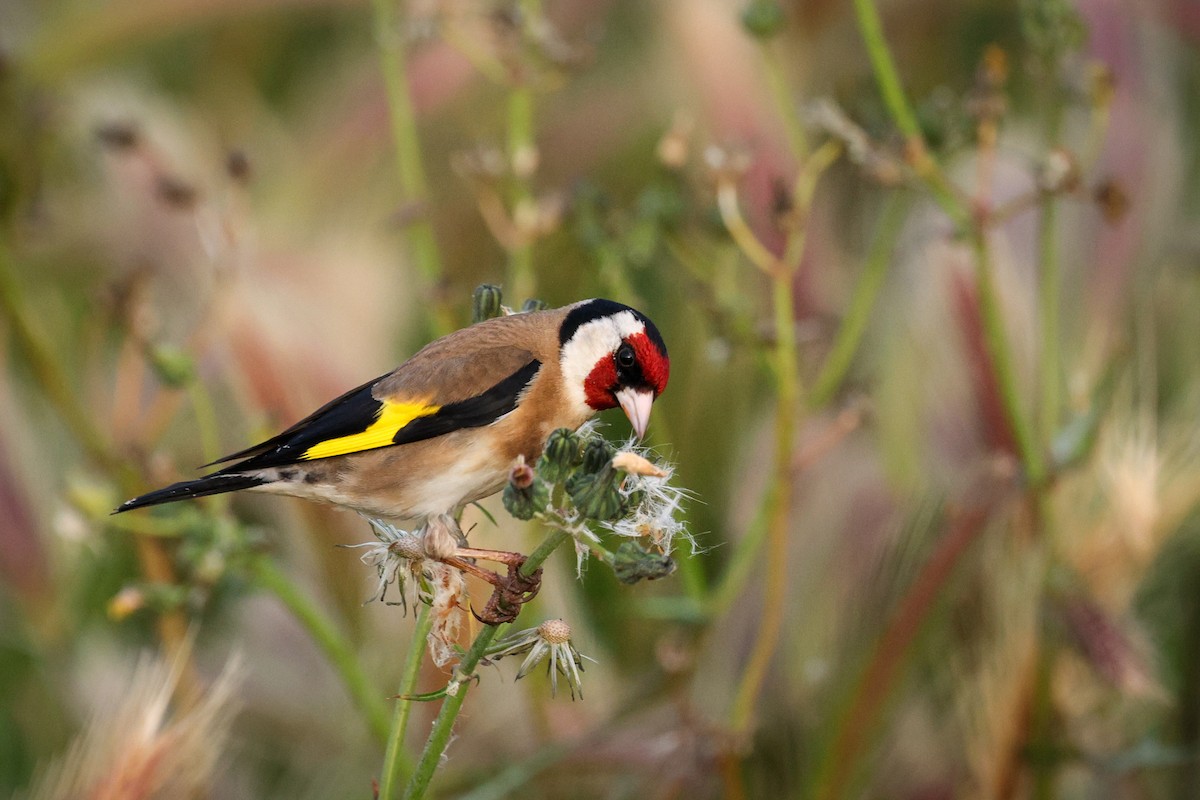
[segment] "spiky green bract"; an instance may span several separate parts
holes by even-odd
[[[560,428],[551,433],[537,465],[537,473],[549,483],[561,483],[582,463],[582,442],[577,434],[567,428]]]
[[[540,479],[535,479],[526,486],[521,486],[511,480],[504,490],[502,498],[504,506],[513,517],[523,520],[532,519],[535,514],[544,509],[550,500],[550,493],[548,485]]]
[[[503,315],[502,302],[502,292],[501,287],[489,284],[482,284],[475,289],[473,296],[473,322],[477,323],[489,319]]]
[[[590,473],[581,469],[567,480],[565,488],[573,504],[585,518],[600,521],[612,520],[622,515],[625,506],[624,499],[619,490],[618,472],[607,464],[597,472]]]
[[[676,568],[675,562],[670,556],[645,550],[633,541],[626,541],[619,546],[612,556],[611,566],[616,577],[621,583],[633,585],[643,580],[655,580],[672,574]]]
[[[583,473],[598,473],[607,467],[611,467],[612,460],[616,453],[615,449],[607,440],[600,438],[591,438],[587,442],[583,452],[581,467]]]

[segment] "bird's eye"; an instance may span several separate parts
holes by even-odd
[[[616,359],[617,365],[621,368],[628,369],[633,367],[636,362],[636,356],[631,345],[627,343],[623,343],[618,350],[616,354]]]

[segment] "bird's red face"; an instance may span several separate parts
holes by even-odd
[[[653,323],[634,309],[606,300],[591,300],[578,305],[564,321],[560,336],[562,343],[562,367],[570,392],[579,391],[582,400],[591,411],[598,411],[620,406],[628,417],[638,438],[644,436],[653,402],[665,390],[669,376],[669,359],[665,343]]]

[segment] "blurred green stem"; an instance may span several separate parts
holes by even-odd
[[[372,733],[381,742],[387,742],[389,729],[386,706],[364,671],[349,643],[340,636],[332,622],[315,606],[269,558],[260,556],[250,559],[249,571],[259,586],[275,595],[310,635],[341,679],[347,691],[361,710]]]
[[[402,677],[387,743],[378,798],[389,800],[397,795],[404,776],[412,774],[413,764],[404,749],[407,727],[414,701],[406,698],[414,694],[424,656],[427,650],[427,639],[434,621],[430,605],[421,602],[416,625]]]
[[[1040,404],[1040,433],[1043,441],[1047,441],[1056,434],[1059,420],[1061,367],[1060,352],[1061,281],[1057,230],[1058,214],[1058,200],[1053,194],[1044,194],[1039,232],[1039,258],[1040,264],[1038,300],[1039,304],[1041,352],[1039,364]],[[1052,82],[1047,90],[1047,146],[1051,152],[1056,148],[1061,134],[1063,107],[1057,85]]]
[[[980,231],[971,236],[977,264],[977,280],[981,319],[987,345],[1001,398],[1015,441],[1019,457],[1029,483],[1037,487],[1045,476],[1042,452],[1020,407],[1020,398],[1012,356],[1008,343],[990,255],[985,235]]]
[[[777,51],[772,45],[772,40],[762,40],[760,45],[767,82],[782,122],[793,157],[800,161],[806,158],[809,151],[806,133],[785,75],[785,70]]]
[[[841,154],[841,144],[829,140],[806,159],[798,172],[793,189],[794,213],[781,259],[762,244],[741,214],[736,186],[731,176],[724,176],[718,183],[718,206],[725,226],[745,256],[770,278],[775,339],[771,360],[776,383],[776,412],[773,486],[767,497],[766,572],[762,615],[756,639],[735,695],[731,712],[731,724],[735,732],[746,734],[780,636],[786,603],[787,575],[787,535],[790,524],[794,465],[793,450],[797,420],[803,390],[799,374],[794,299],[794,279],[804,257],[810,208],[819,177]],[[746,540],[743,547],[756,545],[756,540]]]
[[[92,415],[68,380],[60,359],[30,312],[15,274],[13,262],[7,247],[0,243],[0,309],[8,320],[14,337],[28,361],[37,383],[91,459],[118,478],[124,491],[136,490],[140,483],[139,478],[101,432]]]
[[[908,159],[937,202],[954,222],[960,233],[968,234],[976,259],[978,292],[984,335],[1007,421],[1012,431],[1020,460],[1030,483],[1036,485],[1044,478],[1041,450],[1021,409],[1013,358],[1008,344],[995,283],[984,222],[973,213],[969,200],[964,200],[945,177],[936,160],[929,154],[915,114],[903,90],[895,64],[883,35],[881,22],[873,0],[854,0],[858,22],[880,90],[893,120],[908,141]]]
[[[920,179],[927,185],[937,202],[952,219],[959,230],[966,230],[971,225],[971,215],[933,157],[929,153],[917,118],[905,94],[899,74],[883,33],[881,21],[873,0],[854,0],[859,29],[864,41],[881,94],[891,117],[906,139],[907,145],[906,157]]]
[[[871,247],[867,255],[863,271],[854,289],[846,314],[841,323],[833,345],[816,379],[808,401],[809,408],[821,408],[831,400],[841,387],[849,370],[867,327],[878,296],[884,283],[896,242],[911,204],[908,195],[898,191],[887,198]]]
[[[469,690],[471,677],[490,644],[498,633],[501,626],[485,625],[455,668],[453,680],[458,683],[457,692],[445,697],[417,765],[402,796],[407,800],[416,800],[425,796],[434,773],[450,740],[454,723]],[[521,574],[527,577],[533,574],[551,554],[555,549],[571,539],[570,533],[554,529],[528,557],[520,570]]]
[[[1036,752],[1053,746],[1054,701],[1052,693],[1052,683],[1055,660],[1055,651],[1051,643],[1054,638],[1041,629],[1034,645],[1038,648],[1035,681],[1029,727],[1029,739],[1025,747]],[[1052,800],[1055,796],[1054,790],[1056,770],[1052,761],[1045,758],[1032,758],[1027,761],[1033,775],[1031,797],[1035,800]]]
[[[781,268],[773,278],[772,292],[776,337],[774,362],[777,385],[777,400],[775,429],[774,486],[769,497],[766,564],[763,608],[757,638],[741,678],[733,704],[731,722],[734,731],[743,734],[748,731],[767,671],[778,644],[786,605],[787,561],[787,535],[791,519],[792,493],[793,445],[800,392],[797,365],[793,287],[794,270]]]
[[[1058,207],[1057,200],[1052,196],[1046,196],[1043,204],[1039,232],[1040,272],[1038,297],[1040,316],[1041,357],[1039,362],[1040,406],[1040,432],[1044,441],[1055,435],[1058,425],[1060,399],[1059,395],[1061,375],[1060,350],[1060,275],[1057,230]]]
[[[386,91],[399,180],[405,202],[417,207],[419,212],[409,227],[409,241],[417,267],[438,298],[442,294],[443,270],[435,233],[430,216],[428,189],[413,105],[408,83],[405,39],[397,12],[399,0],[372,0],[375,27]],[[453,314],[440,298],[433,306],[435,332],[442,334],[455,329]]]
[[[187,393],[192,406],[195,418],[196,428],[204,458],[209,462],[214,462],[222,455],[220,443],[219,426],[210,393],[200,381],[193,379],[189,379],[187,387]]]
[[[0,311],[9,321],[12,334],[28,361],[36,382],[89,457],[114,477],[122,494],[131,497],[144,490],[144,482],[102,433],[94,421],[94,417],[73,388],[48,338],[38,326],[28,308],[15,273],[13,259],[6,242],[0,239]],[[181,608],[161,612],[156,619],[157,634],[168,655],[183,664],[176,695],[184,708],[199,699],[199,683],[194,671],[188,631],[189,621]],[[169,586],[178,583],[173,561],[157,537],[140,532],[132,537],[141,572],[149,582]]]
[[[707,605],[709,619],[717,619],[723,616],[733,605],[743,590],[751,574],[757,555],[765,540],[769,515],[775,504],[772,493],[778,489],[777,483],[772,482],[768,487],[767,492],[744,536],[732,553],[728,564],[719,581],[712,592]]]

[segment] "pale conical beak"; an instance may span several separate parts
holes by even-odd
[[[644,436],[655,397],[652,391],[646,390],[637,390],[627,387],[621,389],[615,393],[615,397],[629,420],[638,439],[641,440]]]

